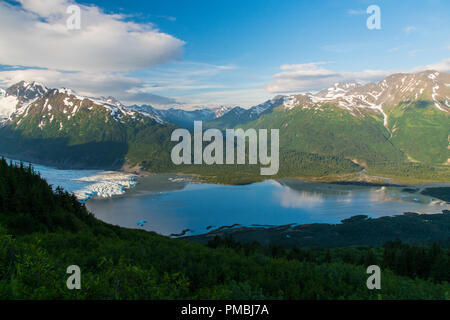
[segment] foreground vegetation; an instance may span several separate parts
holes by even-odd
[[[196,243],[172,239],[141,230],[132,230],[106,224],[98,220],[72,195],[60,189],[55,191],[29,167],[10,166],[3,159],[0,163],[0,298],[7,299],[366,299],[450,299],[450,290],[448,273],[449,249],[436,244],[432,247],[410,246],[395,242],[386,245],[382,248],[301,249],[240,245],[228,239],[216,239],[207,246]],[[382,266],[382,289],[373,291],[366,289],[366,264],[377,262]],[[81,268],[82,290],[70,290],[66,289],[67,267],[75,264]]]

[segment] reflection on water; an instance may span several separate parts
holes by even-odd
[[[192,183],[185,176],[157,175],[141,179],[136,187],[124,195],[106,199],[92,199],[87,202],[88,208],[99,218],[110,223],[132,228],[138,228],[137,221],[145,219],[149,222],[144,225],[145,229],[168,235],[181,232],[186,229],[192,230],[190,234],[208,233],[210,226],[221,226],[237,224],[246,226],[257,225],[282,225],[292,223],[298,224],[319,222],[326,223],[337,223],[346,218],[360,214],[365,214],[374,217],[412,212],[427,213],[438,213],[445,209],[450,209],[449,205],[426,196],[404,192],[402,187],[373,187],[306,182],[293,179],[274,181],[268,181],[242,186],[230,186]]]
[[[280,205],[286,208],[313,208],[318,206],[323,203],[324,199],[323,195],[318,193],[306,191],[299,191],[292,189],[288,187],[284,187],[275,191],[274,194],[280,201]]]

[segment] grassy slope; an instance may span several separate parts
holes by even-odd
[[[450,127],[450,117],[437,109],[431,102],[420,101],[410,104],[400,105],[389,112],[389,126],[392,132],[392,142],[399,148],[404,151],[412,160],[416,160],[428,164],[441,165],[447,162],[450,157],[449,141]]]
[[[449,143],[448,139],[450,132],[449,120],[449,115],[438,110],[431,101],[416,101],[418,102],[401,104],[395,107],[385,108],[389,118],[389,128],[391,132],[391,140],[394,145],[404,152],[408,159],[408,162],[378,164],[368,168],[368,174],[388,176],[392,178],[399,183],[412,184],[422,182],[442,181],[446,182],[450,181],[450,166],[448,166],[447,161],[450,157]]]
[[[295,153],[304,152],[311,154],[334,155],[342,160],[351,159],[366,167],[368,175],[389,177],[400,183],[407,183],[411,184],[428,181],[450,181],[450,167],[443,164],[450,155],[448,147],[448,116],[439,111],[429,102],[419,104],[411,105],[406,108],[402,105],[388,109],[389,131],[383,126],[383,120],[376,114],[367,114],[363,117],[355,117],[340,108],[328,105],[323,107],[324,110],[304,109],[297,107],[288,111],[278,108],[272,113],[264,115],[254,121],[245,124],[243,128],[280,128],[280,153],[290,151]],[[341,177],[331,174],[336,179],[344,178],[345,171],[341,171]],[[421,160],[414,163],[410,160]],[[347,173],[355,172],[350,169]]]
[[[402,160],[404,155],[388,141],[389,134],[375,114],[355,117],[348,112],[332,105],[325,105],[322,110],[295,108],[288,111],[279,108],[271,114],[264,115],[257,120],[246,124],[245,128],[257,128],[280,129],[280,148],[284,150],[293,150],[299,152],[305,152],[324,155],[331,155],[360,160],[362,162],[381,162],[389,160]]]

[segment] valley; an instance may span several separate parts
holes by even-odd
[[[232,233],[255,228],[261,232],[267,229],[259,230],[257,226],[271,226],[277,230],[285,230],[279,226],[287,225],[293,228],[298,225],[320,223],[337,223],[350,217],[364,214],[371,218],[400,215],[406,212],[417,212],[425,216],[450,209],[446,196],[450,187],[449,183],[430,183],[408,187],[400,185],[371,183],[359,181],[333,183],[304,181],[297,179],[288,179],[266,180],[262,182],[234,186],[205,183],[192,176],[169,174],[156,174],[141,176],[113,171],[91,170],[63,170],[36,164],[32,166],[55,190],[59,187],[73,194],[99,219],[111,224],[129,228],[153,231],[167,236],[207,234],[211,235]],[[147,221],[146,225],[138,225],[137,221]],[[20,161],[13,161],[13,164],[20,165]],[[29,163],[23,163],[24,167],[28,167]]]
[[[249,109],[225,107],[187,111],[175,109],[160,110],[147,105],[126,106],[112,97],[92,98],[79,96],[70,89],[49,89],[38,83],[21,82],[5,90],[0,97],[2,120],[0,130],[0,152],[13,158],[27,160],[67,169],[104,169],[139,168],[139,172],[195,174],[203,181],[228,184],[244,184],[263,180],[256,165],[174,165],[170,159],[170,151],[176,143],[169,139],[174,129],[182,127],[192,130],[194,120],[204,121],[204,128],[231,129],[280,129],[280,159],[279,172],[271,178],[297,177],[308,180],[331,181],[351,180],[377,182],[377,176],[391,179],[397,183],[411,184],[450,180],[449,117],[450,75],[433,71],[425,71],[417,74],[394,74],[377,83],[360,84],[355,82],[339,83],[321,92],[276,97]]]
[[[323,312],[356,314],[351,301],[377,300],[376,312],[385,317],[382,299],[393,308],[393,300],[411,300],[418,310],[426,300],[450,300],[450,60],[449,23],[450,1],[381,1],[377,5],[358,0],[334,1],[210,1],[0,0],[0,303],[2,310],[10,306],[14,315],[23,311],[46,314],[58,307],[77,313],[138,310],[150,319],[225,318],[289,319],[310,309],[319,318]],[[37,299],[30,309],[17,306]],[[303,300],[327,300],[322,303],[308,303]]]
[[[219,228],[209,234],[181,239],[172,239],[150,232],[121,227],[101,221],[71,194],[61,189],[53,190],[32,168],[8,165],[6,161],[0,160],[0,203],[1,210],[0,221],[0,297],[6,299],[260,299],[380,299],[380,293],[365,289],[366,267],[374,264],[383,266],[383,299],[445,299],[448,294],[448,239],[449,211],[431,215],[409,213],[400,216],[371,219],[364,215],[350,217],[337,224],[322,223],[280,226],[260,225],[253,228],[243,228],[235,225]],[[67,290],[61,275],[74,260],[83,272],[83,286],[88,290]],[[202,209],[202,201],[196,201],[197,208]],[[178,207],[177,202],[171,201],[172,207]],[[170,182],[184,183],[178,179]],[[382,240],[389,240],[380,246]]]

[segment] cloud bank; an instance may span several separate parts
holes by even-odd
[[[74,89],[80,94],[89,96],[112,95],[129,103],[169,104],[177,101],[156,94],[137,92],[145,85],[141,79],[129,75],[134,71],[153,67],[179,59],[184,45],[183,41],[160,31],[152,23],[136,23],[127,20],[128,16],[106,13],[96,6],[80,5],[70,0],[19,0],[14,4],[0,2],[0,86],[7,87],[21,80],[41,82],[50,87],[69,87]],[[70,5],[77,5],[80,9],[80,30],[70,30],[67,26],[67,20],[73,13],[66,11]]]
[[[364,83],[369,82],[378,81],[393,73],[405,72],[409,73],[414,72],[418,72],[426,70],[435,70],[443,72],[450,72],[450,57],[437,63],[413,68],[409,70],[366,70],[358,72],[337,71],[333,71],[325,67],[328,62],[317,62],[302,64],[296,64],[284,65],[280,66],[281,72],[277,73],[272,77],[272,81],[266,85],[266,89],[269,93],[278,94],[298,92],[312,92],[327,88],[337,82],[356,81]]]
[[[175,59],[180,56],[184,42],[170,35],[161,32],[151,24],[142,24],[126,21],[126,17],[122,15],[105,13],[95,6],[78,5],[81,11],[81,24],[79,30],[68,30],[67,25],[67,19],[71,16],[67,12],[67,8],[75,3],[68,0],[19,0],[19,5],[12,5],[4,2],[0,3],[0,63],[6,65],[15,65],[72,71],[101,72],[126,71],[155,66]]]

